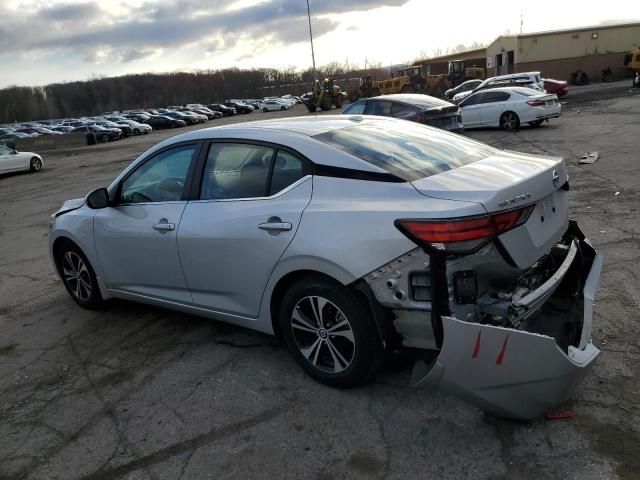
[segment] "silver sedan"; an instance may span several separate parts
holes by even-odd
[[[443,389],[498,414],[515,418],[534,418],[567,399],[600,352],[591,342],[592,311],[602,260],[568,216],[568,177],[562,159],[501,151],[458,135],[406,121],[376,117],[343,115],[255,122],[200,130],[170,138],[142,154],[107,187],[95,190],[84,199],[70,200],[51,218],[50,251],[56,269],[72,298],[81,306],[95,309],[111,297],[138,301],[236,324],[281,337],[296,361],[313,379],[337,387],[351,387],[373,378],[387,351],[403,350],[415,358],[411,384]]]

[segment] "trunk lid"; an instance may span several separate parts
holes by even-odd
[[[535,204],[535,208],[525,224],[515,229],[502,234],[499,238],[506,251],[517,266],[525,269],[544,255],[560,240],[568,225],[568,192],[563,187],[568,179],[564,162],[561,158],[535,155],[506,151],[501,151],[494,155],[464,166],[411,182],[415,189],[424,196],[445,199],[481,203],[489,214]]]

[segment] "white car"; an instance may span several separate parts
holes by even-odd
[[[277,100],[273,99],[269,100],[263,102],[259,104],[260,109],[264,112],[272,111],[287,110],[291,108],[291,105],[287,102],[281,102]]]
[[[19,152],[0,143],[0,174],[2,174],[16,171],[29,170],[33,172],[37,172],[41,170],[43,163],[42,157],[40,155],[30,152]]]
[[[521,83],[523,87],[529,88],[541,92],[545,93],[544,84],[540,76],[540,72],[525,72],[527,73],[522,73],[502,75],[488,78],[474,88],[457,93],[452,97],[452,101],[458,105],[464,98],[477,91],[487,89],[493,86],[496,88],[511,86],[519,86],[512,83]]]
[[[507,130],[518,130],[521,124],[527,123],[536,127],[549,118],[558,118],[561,113],[561,106],[555,94],[541,93],[525,87],[507,87],[479,91],[468,96],[459,105],[465,129],[480,127],[500,127]]]

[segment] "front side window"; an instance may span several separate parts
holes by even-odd
[[[193,144],[176,147],[163,151],[144,163],[122,182],[121,195],[121,203],[137,203],[160,202],[178,201],[182,199],[185,182],[189,168],[197,152],[197,145]]]
[[[200,199],[204,200],[219,199],[253,198],[264,197],[267,191],[267,185],[274,149],[262,146],[247,144],[215,143],[210,146],[203,177]]]
[[[11,150],[7,147],[3,145],[0,145],[0,155],[6,155],[11,153]]]

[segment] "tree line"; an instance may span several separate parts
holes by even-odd
[[[30,87],[12,86],[0,90],[0,123],[6,123],[98,115],[106,112],[194,103],[218,103],[230,98],[261,98],[265,96],[288,94],[300,95],[311,90],[313,79],[312,69],[298,71],[293,67],[285,69],[241,69],[235,68],[195,72],[155,73],[134,74],[115,77],[94,77],[87,80],[52,84],[41,87]],[[319,69],[318,75],[336,77],[337,83],[346,88],[360,76],[366,74],[382,75],[380,64],[370,64],[364,70],[345,63],[334,62]]]

